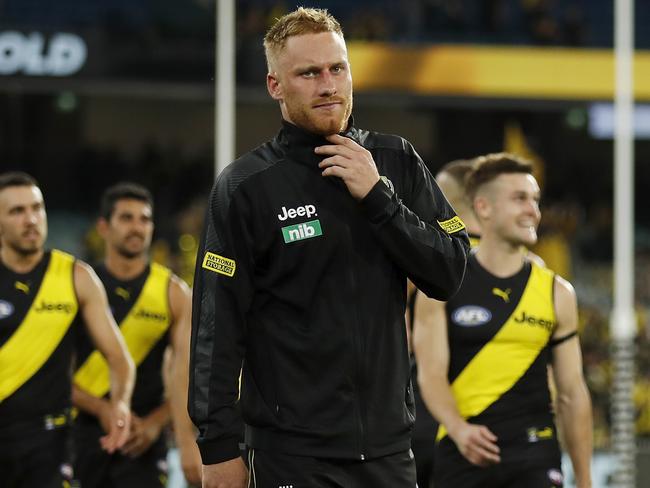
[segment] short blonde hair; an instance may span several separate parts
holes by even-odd
[[[343,31],[338,21],[325,9],[307,8],[299,7],[299,8],[277,19],[273,26],[269,29],[265,36],[263,43],[267,62],[268,70],[273,72],[273,66],[279,53],[285,46],[288,38],[305,34],[315,34],[325,32],[333,32],[343,37]]]

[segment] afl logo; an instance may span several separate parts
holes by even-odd
[[[482,307],[473,305],[468,305],[455,310],[452,315],[452,320],[459,325],[467,327],[471,327],[483,325],[490,321],[492,317],[492,315],[490,311]]]
[[[14,310],[14,306],[11,303],[4,300],[0,300],[0,320],[8,317],[12,314]]]

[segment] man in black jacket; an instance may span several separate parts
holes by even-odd
[[[409,442],[414,413],[404,315],[407,276],[426,294],[444,301],[453,295],[462,281],[469,242],[463,225],[438,188],[419,156],[407,140],[354,128],[352,118],[352,82],[344,38],[339,23],[324,10],[301,8],[279,19],[266,35],[265,46],[268,65],[267,88],[280,105],[284,123],[278,136],[240,158],[220,174],[211,194],[195,281],[189,411],[198,429],[205,488],[244,488],[248,474],[239,454],[238,440],[244,422],[249,450],[250,487],[415,487],[415,471]],[[241,403],[238,395],[241,370]]]

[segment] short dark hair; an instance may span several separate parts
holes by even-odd
[[[38,183],[35,178],[28,174],[24,172],[18,171],[13,171],[0,174],[0,191],[10,187],[23,186],[32,186],[39,187]]]
[[[142,185],[132,182],[120,182],[106,189],[103,194],[101,199],[100,216],[106,220],[110,220],[116,204],[119,200],[128,199],[132,199],[147,203],[153,210],[153,199],[149,190]]]
[[[466,183],[466,191],[471,202],[475,197],[480,187],[492,181],[502,174],[510,174],[514,173],[533,174],[533,164],[515,154],[503,153],[494,153],[476,158],[474,165],[474,170],[468,175]]]

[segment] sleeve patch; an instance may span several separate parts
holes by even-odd
[[[203,260],[202,267],[206,269],[226,276],[231,277],[235,274],[236,266],[236,262],[233,260],[207,251]]]
[[[465,225],[461,219],[457,215],[451,219],[444,221],[438,221],[439,226],[443,229],[446,233],[451,234],[465,229]]]

